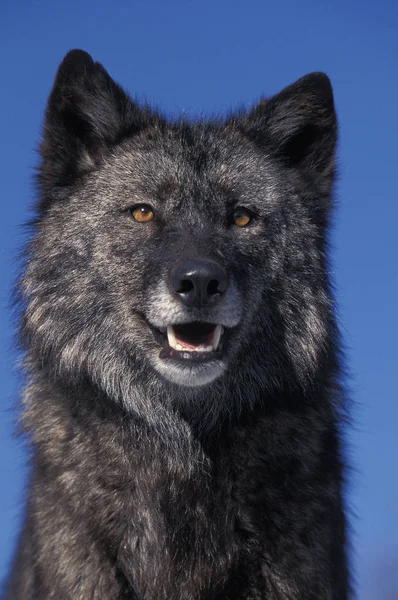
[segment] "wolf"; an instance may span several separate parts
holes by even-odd
[[[342,440],[344,412],[341,347],[329,274],[328,234],[333,206],[337,123],[331,84],[325,73],[308,74],[276,95],[220,119],[171,119],[132,99],[85,51],[73,50],[66,55],[58,70],[46,111],[38,179],[38,200],[23,272],[18,287],[26,385],[23,397],[22,422],[33,450],[25,520],[3,598],[22,600],[346,600],[350,594],[344,491],[345,473]]]

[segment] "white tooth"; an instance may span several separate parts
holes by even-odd
[[[175,334],[173,327],[174,326],[168,325],[167,328],[167,336],[169,345],[173,348],[176,349],[177,345]]]
[[[195,351],[204,353],[206,352],[210,352],[214,349],[213,348],[212,346],[208,346],[200,345],[195,348]]]
[[[222,333],[223,333],[223,328],[221,325],[217,325],[214,332],[213,337],[212,350],[216,351],[218,347]]]

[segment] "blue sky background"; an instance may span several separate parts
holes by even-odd
[[[9,306],[9,295],[16,268],[16,256],[25,236],[22,225],[27,219],[34,196],[33,175],[44,107],[59,62],[67,51],[77,46],[88,51],[107,68],[113,77],[140,99],[146,99],[168,113],[209,114],[252,103],[262,95],[271,95],[308,72],[319,70],[327,72],[333,83],[341,130],[339,161],[338,207],[333,234],[335,277],[340,320],[346,345],[352,395],[356,403],[353,413],[355,426],[349,431],[349,457],[354,467],[348,498],[353,510],[353,555],[359,600],[391,600],[398,597],[398,437],[397,350],[398,250],[397,145],[398,131],[398,3],[394,0],[309,1],[223,0],[70,0],[62,2],[51,0],[2,0],[0,7],[0,170],[1,215],[0,220],[0,378],[1,386],[0,429],[0,579],[5,575],[22,514],[26,456],[21,442],[13,438],[14,409],[20,383],[12,338],[15,327]]]

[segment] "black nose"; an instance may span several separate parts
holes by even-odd
[[[227,274],[223,267],[216,262],[209,260],[189,260],[172,269],[170,273],[170,287],[172,291],[180,299],[182,303],[189,307],[200,308],[216,304],[223,296],[228,286],[228,279]]]

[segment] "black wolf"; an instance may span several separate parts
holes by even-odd
[[[25,522],[6,593],[11,600],[279,600],[344,600],[348,598],[345,521],[342,501],[343,469],[340,434],[343,394],[340,382],[339,340],[328,273],[327,233],[332,202],[337,128],[331,85],[324,73],[309,74],[278,94],[223,120],[197,121],[171,120],[133,101],[87,53],[75,49],[66,56],[59,69],[46,111],[39,177],[40,198],[19,290],[22,309],[21,339],[26,352],[27,384],[23,400],[23,422],[32,443],[32,470]]]

